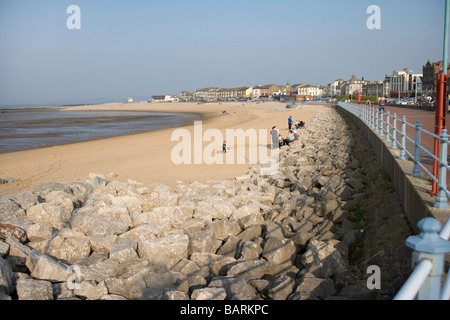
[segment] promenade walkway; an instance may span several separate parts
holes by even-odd
[[[389,111],[391,117],[396,113],[399,120],[404,116],[406,117],[408,123],[414,124],[418,121],[420,121],[422,125],[422,129],[424,129],[432,133],[436,132],[435,131],[435,114],[433,111],[417,110],[408,108],[398,107],[385,106],[385,110],[386,114]],[[421,134],[421,144],[431,152],[435,151],[434,150],[434,138],[427,134]],[[426,168],[432,172],[433,166],[433,159],[429,155],[422,151],[421,154],[421,161]],[[415,129],[411,126],[407,126],[406,130],[409,137],[414,137],[415,133]],[[411,141],[407,141],[406,146],[408,150],[411,154],[414,154],[414,145]],[[446,129],[450,131],[450,121],[447,121],[446,125]],[[447,184],[450,184],[450,175],[447,175]],[[450,163],[450,154],[448,159]],[[392,117],[390,122],[392,125]]]

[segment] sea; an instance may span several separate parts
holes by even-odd
[[[173,128],[191,124],[200,118],[196,115],[177,113],[166,113],[139,111],[73,111],[63,110],[65,107],[56,107],[0,106],[0,153],[19,151],[66,144],[132,134],[168,128]]]

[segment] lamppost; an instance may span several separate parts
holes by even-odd
[[[408,74],[408,83],[407,87],[408,93],[408,99],[407,103],[409,103],[411,97],[410,96],[410,87],[412,91],[413,87],[413,85],[414,79],[413,74],[413,70],[410,69],[409,72],[411,74]]]
[[[443,46],[443,68],[442,73],[437,75],[437,80],[435,112],[435,134],[439,136],[441,135],[446,125],[446,115],[448,110],[447,103],[448,105],[447,93],[448,51],[448,36],[450,21],[450,0],[446,0],[445,5],[444,37]],[[440,155],[440,139],[435,138],[434,145],[434,154],[438,159]],[[438,178],[439,170],[439,165],[438,161],[434,160],[433,169],[433,175]],[[433,179],[432,195],[437,195],[438,191],[437,184]]]

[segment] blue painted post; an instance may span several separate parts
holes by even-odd
[[[443,209],[447,209],[449,208],[447,196],[445,192],[447,188],[447,167],[448,163],[447,159],[448,153],[448,141],[449,136],[447,134],[448,131],[445,129],[443,129],[443,133],[440,137],[440,154],[439,167],[438,188],[438,192],[434,206],[436,208]]]
[[[367,106],[365,104],[363,107],[363,121],[366,122],[366,110]]]
[[[414,250],[412,257],[413,268],[421,261],[425,259],[429,260],[432,263],[433,267],[430,273],[416,296],[418,300],[439,300],[441,291],[442,276],[444,271],[445,257],[445,253],[450,252],[450,242],[440,237],[439,233],[442,228],[442,226],[440,222],[433,218],[425,218],[418,223],[418,227],[421,232],[419,236],[409,236],[406,242],[406,245]]]
[[[412,176],[415,177],[421,177],[421,172],[419,164],[420,164],[420,154],[421,134],[421,128],[422,126],[419,120],[416,122],[415,129],[415,148],[414,163],[414,167],[412,172]]]
[[[365,108],[366,122],[367,123],[369,123],[369,108],[367,105]]]
[[[401,160],[407,160],[406,153],[406,118],[404,115],[402,118],[401,138],[401,150],[399,158]]]
[[[387,111],[386,116],[386,137],[385,141],[388,142],[392,141],[391,140],[390,135],[390,113],[391,112]]]
[[[375,110],[374,113],[375,111],[375,131],[378,135],[379,131],[379,110]]]
[[[370,109],[371,117],[371,126],[374,130],[375,126],[375,112],[373,107],[370,107],[371,111]]]
[[[397,119],[397,115],[398,114],[394,113],[393,118],[393,135],[391,148],[393,149],[397,149]]]
[[[384,135],[384,113],[381,111],[379,111],[380,119],[380,124],[379,131],[380,135]]]

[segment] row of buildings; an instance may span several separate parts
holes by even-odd
[[[348,80],[344,80],[340,78],[324,86],[316,86],[308,84],[296,84],[290,85],[289,82],[285,85],[270,84],[266,85],[244,86],[232,88],[212,87],[197,89],[193,92],[183,91],[179,97],[171,95],[155,96],[152,97],[152,102],[168,102],[191,101],[207,102],[216,101],[241,101],[274,100],[287,101],[291,100],[304,101],[318,99],[322,99],[326,97],[337,98],[347,95],[358,95],[359,92],[364,96],[399,99],[408,97],[417,98],[422,97],[422,99],[434,97],[436,89],[436,75],[442,71],[443,65],[442,61],[433,63],[429,60],[423,67],[422,73],[415,73],[407,68],[393,71],[392,75],[386,74],[384,79],[372,81],[363,78],[359,79],[354,75]],[[450,82],[448,91],[450,94]]]
[[[285,85],[275,85],[277,84],[260,85],[231,88],[212,87],[197,89],[193,92],[182,92],[179,98],[183,101],[203,101],[207,102],[212,101],[226,101],[235,100],[239,101],[272,100],[283,100],[289,97],[299,100],[311,100],[321,98],[323,94],[323,88],[310,85],[300,84],[291,85],[288,83]]]
[[[347,82],[342,79],[338,79],[326,86],[324,91],[326,96],[333,97],[340,97],[346,95],[357,95],[360,91],[363,96],[368,96],[399,99],[408,97],[416,99],[430,99],[436,96],[436,86],[437,74],[442,72],[443,68],[443,61],[433,63],[429,59],[422,69],[422,73],[415,73],[411,70],[407,68],[400,70],[395,70],[391,75],[386,74],[384,80],[371,82],[363,78],[359,79],[353,75]],[[450,94],[450,82],[448,85],[448,91]],[[450,63],[448,69],[450,70]],[[449,70],[448,76],[450,76]]]

